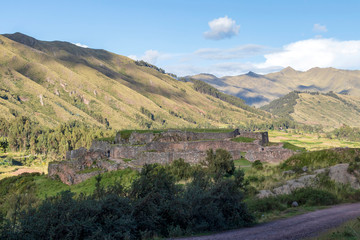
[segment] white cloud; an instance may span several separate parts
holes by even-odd
[[[73,44],[79,47],[85,48],[89,48],[88,47],[87,45],[84,45],[80,43],[75,43]]]
[[[298,70],[302,70],[304,71],[314,67],[331,67],[345,69],[356,69],[360,68],[360,41],[356,40],[352,41],[340,41],[333,39],[309,39],[292,43],[283,47],[283,51],[265,55],[266,61],[261,64],[256,65],[261,68],[278,66],[285,67],[290,66]]]
[[[134,60],[142,60],[151,64],[156,64],[156,63],[158,59],[161,55],[158,51],[154,50],[146,50],[143,56],[138,57],[135,55],[129,55],[128,57]]]
[[[326,32],[328,31],[326,26],[325,25],[317,24],[319,23],[315,24],[314,23],[313,30],[315,32]]]
[[[208,39],[217,40],[223,39],[226,38],[230,38],[234,36],[238,35],[240,29],[240,25],[236,25],[236,21],[226,16],[224,17],[215,19],[209,22],[208,24],[210,28],[210,31],[204,32],[204,37]]]

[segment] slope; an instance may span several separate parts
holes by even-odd
[[[20,33],[0,35],[0,116],[10,120],[17,115],[25,115],[34,117],[42,124],[48,126],[54,126],[61,122],[75,119],[98,125],[109,125],[115,129],[144,128],[173,128],[196,127],[226,127],[243,125],[249,122],[263,122],[268,120],[267,115],[260,111],[250,111],[212,96],[195,91],[193,82],[182,82],[177,80],[153,67],[142,66],[129,58],[102,50],[83,48],[67,42],[56,41],[52,42],[40,41]]]
[[[344,124],[353,127],[360,127],[360,98],[354,96],[338,94],[331,92],[325,94],[317,93],[292,92],[268,104],[260,108],[279,116],[289,118],[298,122],[311,125],[321,125],[328,129],[337,128]]]
[[[277,98],[281,97],[292,91],[313,91],[326,92],[333,91],[337,93],[345,93],[355,96],[360,94],[360,71],[341,70],[332,68],[314,68],[305,72],[297,71],[289,67],[287,67],[281,71],[264,75],[257,74],[252,72],[243,75],[235,76],[226,76],[221,78],[211,75],[211,77],[207,74],[200,74],[191,77],[193,78],[207,82],[211,84],[223,92],[237,96],[245,100],[247,104],[250,104],[256,106],[262,106]]]

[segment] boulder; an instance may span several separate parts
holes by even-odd
[[[275,194],[269,190],[260,190],[258,194],[257,195],[258,198],[264,198],[268,197],[275,196]]]
[[[329,172],[329,177],[336,182],[346,184],[350,184],[351,187],[355,189],[360,189],[360,186],[359,177],[356,176],[356,172],[354,175],[349,173],[348,172],[347,170],[349,166],[349,164],[345,163],[344,164],[340,164],[330,167]]]

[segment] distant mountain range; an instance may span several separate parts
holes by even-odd
[[[222,127],[228,127],[244,125],[250,122],[261,123],[270,120],[270,114],[258,109],[247,106],[241,99],[218,92],[203,82],[200,89],[192,82],[185,82],[179,81],[155,66],[142,62],[133,61],[132,59],[103,50],[83,48],[67,42],[55,41],[51,42],[41,41],[20,33],[0,35],[0,116],[11,121],[15,116],[24,115],[34,118],[42,125],[51,127],[69,120],[80,120],[91,124],[108,126],[118,129]]]
[[[281,71],[264,75],[257,74],[253,72],[237,76],[228,76],[219,78],[210,74],[199,74],[190,77],[192,78],[204,81],[224,92],[244,99],[247,104],[255,106],[261,106],[271,102],[271,101],[283,96],[294,90],[299,91],[320,92],[325,93],[331,91],[341,94],[347,94],[355,96],[360,96],[360,71],[341,70],[332,68],[313,68],[305,72],[297,71],[289,67],[287,67]]]

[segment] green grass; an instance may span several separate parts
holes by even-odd
[[[303,152],[307,150],[306,149],[302,147],[299,147],[293,144],[286,142],[284,142],[283,147],[284,148],[289,149],[295,151]]]
[[[122,160],[125,162],[130,162],[134,160],[134,159],[123,158]]]
[[[332,139],[326,138],[325,134],[307,133],[297,132],[294,130],[288,130],[287,132],[283,131],[269,131],[269,141],[276,143],[282,143],[287,142],[297,146],[298,147],[302,147],[309,151],[321,150],[326,149],[340,147],[345,147],[360,148],[360,142],[350,141],[344,141],[337,139]]]
[[[6,196],[10,194],[24,193],[29,191],[34,192],[35,195],[41,199],[43,199],[47,196],[53,196],[61,192],[61,191],[70,190],[78,194],[82,193],[87,194],[92,194],[95,188],[96,179],[95,181],[96,176],[90,178],[79,184],[70,186],[67,185],[58,180],[50,179],[47,175],[33,174],[24,174],[22,175],[10,177],[0,180],[0,199],[5,199]],[[108,172],[101,174],[102,178],[101,182],[102,186],[106,187],[118,182],[126,188],[129,188],[134,179],[136,179],[138,175],[137,171],[129,169]]]
[[[313,240],[359,240],[360,238],[360,218],[356,218],[358,219],[348,221],[340,226],[330,230],[325,233],[324,233],[317,237],[313,238],[310,239]]]
[[[300,154],[296,154],[285,161],[281,164],[281,168],[289,170],[289,169],[300,168],[305,166],[313,168],[319,168],[332,166],[341,163],[348,163],[353,162],[360,157],[360,149],[356,148],[357,149],[347,148],[349,149],[328,150],[324,150],[309,152],[304,152]]]
[[[180,129],[183,131],[193,132],[200,133],[228,133],[234,131],[234,129],[222,128],[189,128],[187,129]]]
[[[240,137],[242,136],[231,139],[231,141],[238,142],[247,142],[247,143],[255,141],[255,139],[246,137]]]
[[[247,172],[252,166],[252,162],[251,162],[244,158],[240,159],[234,160],[234,164],[236,168],[240,168],[241,169],[245,171],[243,172]],[[245,153],[244,154],[245,156]]]
[[[125,140],[128,140],[133,132],[142,133],[160,133],[165,131],[167,130],[121,130],[123,131],[119,131],[121,138]]]

